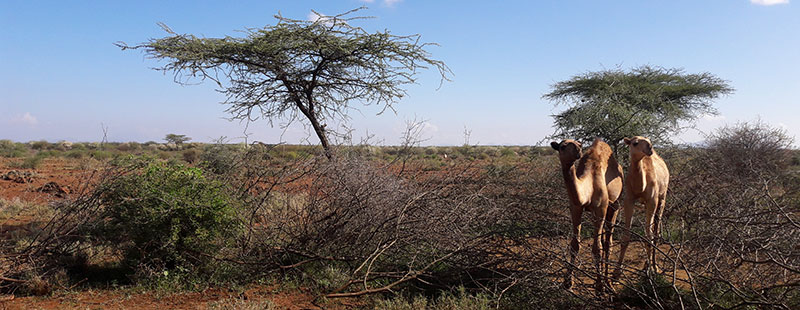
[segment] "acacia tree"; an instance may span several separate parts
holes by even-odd
[[[599,136],[616,148],[624,137],[637,135],[646,136],[655,142],[670,142],[670,137],[683,129],[704,114],[717,114],[717,110],[712,106],[713,101],[722,95],[730,94],[734,90],[723,80],[709,73],[685,74],[682,69],[668,69],[660,67],[642,66],[626,71],[616,69],[591,72],[575,76],[568,80],[559,82],[552,86],[552,91],[542,96],[558,105],[562,104],[567,105],[567,109],[560,113],[553,115],[555,131],[550,138],[570,138],[588,142]]]
[[[164,139],[166,141],[169,143],[173,143],[177,145],[181,145],[185,142],[187,142],[191,140],[191,138],[186,136],[187,135],[171,134],[167,134]]]
[[[162,24],[169,36],[133,46],[117,43],[122,49],[142,49],[150,58],[167,60],[167,64],[155,69],[173,72],[177,83],[185,83],[192,78],[213,80],[227,97],[225,102],[234,119],[250,121],[262,117],[271,121],[275,118],[287,119],[291,122],[302,115],[315,132],[327,156],[332,157],[326,124],[331,121],[345,121],[352,102],[382,106],[381,113],[388,109],[394,110],[392,104],[407,94],[404,85],[415,83],[418,69],[437,68],[443,82],[452,73],[443,61],[432,59],[426,48],[435,43],[420,43],[420,35],[397,36],[387,30],[371,33],[350,24],[365,17],[351,15],[361,8],[333,16],[318,15],[315,21],[295,20],[276,15],[277,24],[259,29],[245,29],[246,37],[203,38],[188,34],[177,34]]]

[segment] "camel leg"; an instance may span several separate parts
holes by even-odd
[[[663,224],[662,217],[664,209],[665,201],[665,196],[659,196],[654,215],[653,238],[654,247],[658,247],[661,241],[662,225]],[[656,260],[657,248],[654,248],[652,257],[653,263],[653,267],[656,272],[660,272],[659,271],[658,265]]]
[[[610,205],[606,213],[604,224],[605,224],[603,245],[604,249],[604,255],[603,259],[604,263],[604,268],[603,273],[607,282],[609,278],[610,255],[612,246],[613,238],[613,233],[619,208],[619,200]],[[609,283],[608,283],[610,288],[610,281]]]
[[[654,222],[657,203],[657,197],[653,197],[655,198],[649,199],[645,202],[646,208],[645,218],[646,222],[645,229],[646,240],[651,244],[646,245],[648,254],[645,269],[652,267],[656,269],[653,270],[657,272],[657,270],[655,256],[656,251],[655,250],[656,242],[654,234],[655,228]]]
[[[623,267],[624,259],[631,237],[632,217],[634,209],[634,198],[626,193],[626,197],[623,203],[623,216],[624,226],[623,237],[622,237],[617,268],[614,273],[613,278],[615,281],[621,276]]]
[[[573,206],[571,213],[571,221],[573,226],[571,239],[569,252],[570,258],[570,265],[568,266],[563,285],[565,289],[571,289],[573,282],[572,276],[573,268],[575,265],[576,257],[579,251],[580,247],[580,237],[582,210],[581,206],[575,207]]]
[[[658,202],[657,209],[655,213],[654,226],[655,231],[654,232],[655,238],[659,240],[661,239],[662,227],[662,219],[665,203],[665,198],[664,196],[660,196],[658,200]]]
[[[602,238],[603,238],[604,224],[608,206],[608,202],[607,199],[603,199],[598,206],[595,206],[594,211],[594,229],[592,251],[595,268],[597,275],[595,283],[595,289],[598,294],[603,294],[604,280],[603,266],[604,264],[602,258],[604,255],[600,252],[604,252]]]

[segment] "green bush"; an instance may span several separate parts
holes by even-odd
[[[93,232],[95,237],[118,247],[132,266],[170,270],[178,267],[201,266],[212,255],[224,245],[224,239],[234,233],[237,227],[234,202],[226,193],[224,186],[220,183],[206,178],[200,169],[188,167],[177,163],[137,158],[124,163],[132,171],[115,178],[100,187],[100,196],[105,205],[103,213],[104,223]]]
[[[133,150],[130,144],[128,143],[122,143],[117,146],[116,147],[117,150],[121,152],[128,152]]]
[[[193,149],[187,149],[182,152],[182,156],[184,161],[188,163],[194,163],[198,161],[199,156],[199,152],[197,149],[191,148]]]
[[[13,141],[5,139],[1,140],[0,141],[0,149],[2,149],[13,148],[15,144]]]
[[[289,151],[284,153],[283,154],[283,158],[287,159],[288,160],[296,160],[299,156],[299,155],[297,151]]]
[[[91,157],[92,157],[99,160],[106,160],[110,159],[114,157],[114,155],[112,152],[103,150],[96,150],[91,152]]]
[[[63,154],[63,152],[59,150],[49,150],[45,151],[39,151],[36,155],[37,157],[46,158],[57,157],[61,157]]]
[[[156,152],[156,156],[161,159],[164,160],[168,160],[173,158],[173,154],[167,151],[159,150],[157,151]]]
[[[240,155],[240,150],[237,146],[220,143],[211,145],[205,147],[205,149],[200,156],[201,166],[209,172],[220,175],[221,174],[225,174],[232,171]]]
[[[73,143],[72,148],[71,150],[76,151],[86,150],[87,148],[86,144],[84,143]]]
[[[85,150],[77,149],[72,149],[74,150],[67,151],[64,155],[69,158],[80,159],[81,159],[85,156],[86,152]]]
[[[44,140],[42,140],[38,141],[30,142],[31,148],[35,150],[45,150],[49,148],[50,148],[50,143]]]
[[[509,147],[505,147],[500,151],[500,155],[504,157],[508,157],[515,156],[517,155],[515,151]]]
[[[20,143],[15,143],[10,140],[0,140],[0,157],[16,158],[25,156],[28,152],[28,148],[24,144]]]
[[[22,169],[36,169],[40,167],[42,160],[46,157],[44,156],[40,156],[38,153],[37,155],[26,157],[22,162],[18,163],[10,163],[9,166],[13,168]]]
[[[420,309],[441,310],[483,310],[496,309],[494,300],[489,296],[482,294],[473,295],[468,293],[462,286],[454,293],[446,292],[434,299],[429,299],[422,295],[418,295],[411,297],[398,296],[391,299],[380,299],[375,302],[373,309],[396,310],[416,310]]]

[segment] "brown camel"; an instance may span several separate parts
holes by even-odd
[[[617,206],[616,202],[620,195],[623,187],[623,175],[622,168],[616,161],[608,144],[599,139],[595,140],[592,146],[582,156],[581,143],[568,139],[560,143],[552,142],[551,147],[557,150],[567,191],[571,204],[572,235],[570,245],[570,263],[573,267],[580,247],[580,234],[582,215],[584,210],[591,212],[594,216],[594,226],[595,230],[592,251],[595,265],[598,275],[595,284],[598,292],[602,292],[604,285],[608,278],[608,264],[604,263],[601,271],[601,249],[603,256],[604,262],[608,262],[612,238],[613,229],[617,212]],[[564,287],[568,289],[572,286],[572,269],[570,266],[565,277]],[[600,244],[602,239],[602,250]],[[612,204],[611,208],[607,207]]]
[[[618,267],[614,274],[614,278],[618,278],[621,274],[624,258],[631,237],[631,221],[635,202],[639,201],[645,205],[645,216],[646,222],[645,233],[648,241],[652,241],[655,246],[660,237],[661,225],[661,219],[664,209],[669,180],[669,172],[665,162],[653,149],[651,141],[647,138],[639,136],[625,138],[624,142],[630,147],[630,165],[625,181],[624,219],[625,230],[621,245]],[[647,266],[653,266],[654,270],[658,271],[656,264],[656,249],[652,246],[648,246]]]

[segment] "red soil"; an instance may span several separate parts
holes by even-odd
[[[17,162],[21,162],[21,159],[16,159],[0,158],[0,174],[4,174],[10,171],[29,172],[34,172],[36,175],[31,183],[19,183],[9,180],[0,180],[0,198],[9,200],[18,199],[28,202],[40,204],[49,202],[59,198],[48,193],[38,192],[37,189],[50,182],[55,182],[69,191],[77,191],[92,174],[95,170],[85,170],[80,168],[80,160],[74,160],[56,159],[52,158],[43,160],[39,168],[35,169],[23,169],[13,168],[12,165]]]
[[[133,293],[122,290],[90,290],[74,292],[66,292],[44,297],[18,297],[10,300],[2,301],[4,297],[0,297],[0,309],[146,309],[162,310],[167,309],[209,309],[210,305],[229,305],[221,309],[232,309],[231,305],[237,301],[256,302],[267,300],[271,301],[279,309],[295,310],[304,309],[344,309],[348,307],[345,301],[329,304],[320,305],[315,303],[313,296],[300,290],[278,292],[267,287],[259,286],[240,292],[223,289],[210,289],[200,292],[191,292],[164,294],[159,294],[155,292],[147,292]]]

